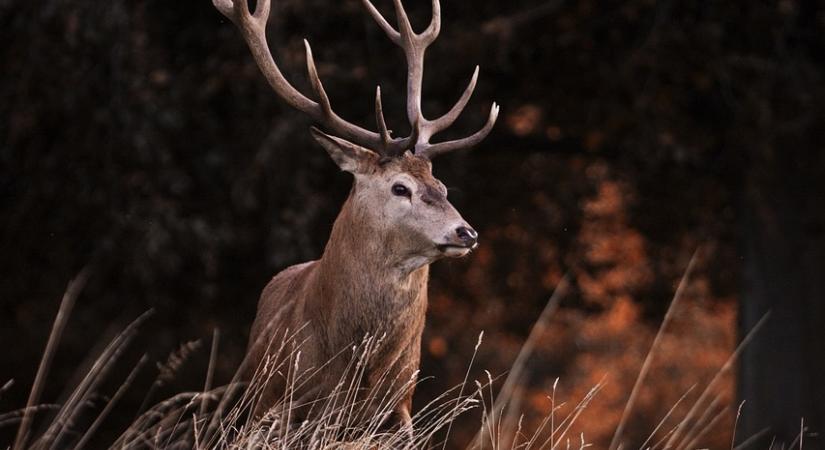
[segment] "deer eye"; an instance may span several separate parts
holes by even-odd
[[[403,196],[409,198],[411,197],[411,193],[409,189],[410,188],[408,188],[402,184],[397,183],[392,186],[392,191],[393,195],[399,196]]]

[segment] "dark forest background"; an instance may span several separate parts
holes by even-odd
[[[728,418],[708,436],[706,445],[728,447],[738,399],[746,398],[737,441],[768,426],[779,441],[790,442],[798,435],[802,416],[810,432],[825,432],[825,161],[825,5],[818,1],[538,0],[443,2],[444,32],[428,54],[423,111],[431,116],[446,110],[459,95],[477,63],[482,67],[479,88],[454,133],[462,134],[482,124],[492,99],[502,104],[502,116],[490,137],[479,148],[437,159],[434,172],[450,187],[450,199],[481,234],[481,248],[467,259],[435,263],[421,374],[435,377],[417,391],[419,405],[462,380],[480,331],[486,335],[475,367],[504,374],[561,277],[569,272],[572,286],[530,362],[523,393],[527,412],[546,413],[546,392],[558,376],[564,393],[574,400],[607,374],[608,386],[581,421],[582,431],[600,447],[606,446],[650,342],[693,252],[700,250],[684,301],[626,435],[640,443],[688,385],[708,382],[744,334],[770,309],[770,319],[746,351],[736,377],[726,377],[720,394],[732,407]],[[60,0],[29,2],[1,0],[0,19],[0,384],[14,378],[16,385],[0,398],[0,412],[23,407],[66,282],[87,266],[91,276],[71,318],[43,397],[56,402],[83,371],[91,354],[136,316],[153,307],[154,315],[102,394],[122,379],[142,352],[161,362],[182,343],[201,339],[201,347],[153,399],[202,386],[213,329],[221,329],[218,380],[227,381],[241,358],[260,290],[272,275],[288,265],[318,257],[351,181],[308,136],[309,121],[286,107],[267,87],[237,30],[205,0],[83,2]],[[269,37],[274,54],[290,80],[307,93],[302,38],[309,38],[335,110],[344,117],[373,129],[373,94],[380,83],[390,127],[405,132],[403,111],[405,71],[402,55],[354,0],[274,0]],[[144,372],[121,408],[134,412],[157,373]],[[429,1],[406,1],[417,27],[429,19]],[[100,447],[133,417],[117,413],[100,436]],[[472,436],[479,419],[470,417],[453,434],[456,447]],[[807,437],[812,448],[823,448],[822,438]]]

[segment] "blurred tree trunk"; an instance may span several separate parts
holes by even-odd
[[[766,448],[771,439],[789,444],[799,435],[802,418],[809,432],[819,433],[820,437],[806,437],[805,447],[822,448],[825,425],[825,188],[825,166],[821,150],[799,150],[799,141],[783,143],[768,151],[755,151],[745,174],[742,202],[743,289],[740,312],[740,333],[744,337],[767,311],[771,313],[769,320],[747,347],[740,362],[739,381],[739,397],[745,401],[738,442],[769,426],[764,445],[758,444],[754,448]]]

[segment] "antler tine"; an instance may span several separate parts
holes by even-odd
[[[413,30],[408,16],[402,4],[401,0],[393,0],[396,13],[398,29],[402,39],[402,43],[407,44],[414,43],[418,37]],[[408,46],[404,46],[404,51],[409,51]]]
[[[388,22],[372,3],[370,0],[361,0],[364,6],[370,14],[371,16],[390,39],[390,40],[400,46],[400,33],[391,26]]]
[[[484,127],[472,135],[462,139],[433,144],[424,143],[416,146],[416,154],[431,160],[435,157],[442,154],[459,149],[470,148],[478,144],[489,134],[496,122],[499,112],[499,106],[494,102],[491,108],[489,117]]]
[[[288,82],[274,60],[267,42],[265,30],[270,10],[270,0],[257,0],[254,12],[250,12],[248,0],[213,0],[213,5],[239,28],[259,68],[273,90],[291,106],[304,113],[336,134],[357,144],[370,148],[385,148],[389,151],[398,151],[410,147],[414,141],[409,137],[405,139],[392,139],[385,144],[384,136],[360,127],[341,118],[332,110],[328,97],[318,76],[311,50],[306,42],[307,66],[313,88],[319,98],[317,102],[305,96]]]
[[[233,8],[234,8],[232,0],[213,0],[213,6],[223,15],[234,22]]]
[[[438,36],[440,32],[441,22],[441,12],[439,0],[432,0],[432,4],[433,16],[430,24],[426,30],[420,34],[416,34],[412,31],[410,23],[407,15],[400,0],[394,0],[395,4],[396,12],[399,24],[399,28],[406,28],[409,35],[420,41],[425,42],[427,46],[434,41]],[[402,33],[395,29],[389,23],[371,2],[371,0],[361,0],[364,6],[376,22],[394,43],[401,45]]]
[[[318,75],[311,48],[309,42],[304,38],[304,45],[305,45],[307,69],[313,88],[319,98],[320,103],[324,111],[327,116],[334,114],[328,96]]]
[[[438,37],[440,33],[441,27],[441,17],[440,0],[432,0],[432,17],[431,22],[427,29],[421,34],[422,38],[426,41],[427,45],[431,44]]]
[[[480,67],[477,65],[469,83],[465,90],[459,99],[449,111],[439,118],[429,122],[430,135],[436,134],[450,127],[457,119],[463,111],[472,96],[477,83]]]
[[[384,145],[382,149],[382,155],[389,156],[387,153],[388,147],[391,140],[390,132],[387,127],[383,111],[380,86],[377,86],[376,91],[375,107],[376,113],[376,122]]]
[[[270,0],[256,0],[256,9],[254,15],[259,18],[264,18],[268,19],[270,10],[270,4],[271,6]]]

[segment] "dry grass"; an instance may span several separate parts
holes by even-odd
[[[480,380],[471,379],[473,361],[483,340],[480,334],[463,382],[434,399],[413,416],[413,430],[383,430],[383,425],[401,398],[381,384],[410,386],[421,381],[383,379],[370,392],[359,391],[357,382],[371,357],[381,345],[382,337],[367,337],[349,349],[353,357],[332,393],[309,404],[293,395],[312,382],[324,366],[299,373],[300,343],[288,338],[279,344],[274,357],[264,362],[248,385],[235,380],[224,386],[212,388],[212,373],[218,353],[219,334],[213,335],[207,380],[202,392],[182,393],[159,403],[143,413],[110,446],[114,448],[261,449],[394,449],[445,448],[455,420],[466,413],[477,414],[481,417],[477,433],[467,446],[474,449],[583,449],[589,447],[587,431],[576,428],[607,384],[604,377],[570,403],[558,399],[558,379],[546,396],[550,408],[540,420],[527,421],[521,407],[525,399],[520,387],[526,376],[526,364],[539,338],[547,329],[568,284],[561,282],[503,381],[486,372]],[[150,314],[144,314],[122,331],[103,351],[63,405],[41,404],[39,398],[54,350],[85,278],[84,273],[67,288],[26,407],[0,416],[0,426],[20,422],[13,449],[85,448],[146,362],[144,356],[82,433],[67,432],[78,427],[76,418],[89,412],[88,402]],[[700,389],[688,389],[659,422],[649,424],[650,433],[640,449],[695,449],[705,435],[727,417],[736,413],[729,400],[718,395],[719,381],[728,375],[747,337],[707,385]],[[613,429],[611,450],[625,449],[624,432],[655,359],[690,272],[689,268],[628,396],[622,414],[601,425]],[[254,420],[252,413],[268,380],[275,375],[287,379],[288,394],[260,420]],[[165,377],[174,376],[174,366],[193,346],[184,344],[162,371]],[[50,414],[47,428],[38,435],[32,435],[32,419],[35,414]],[[309,420],[298,423],[292,420],[296,410],[310,408]]]

